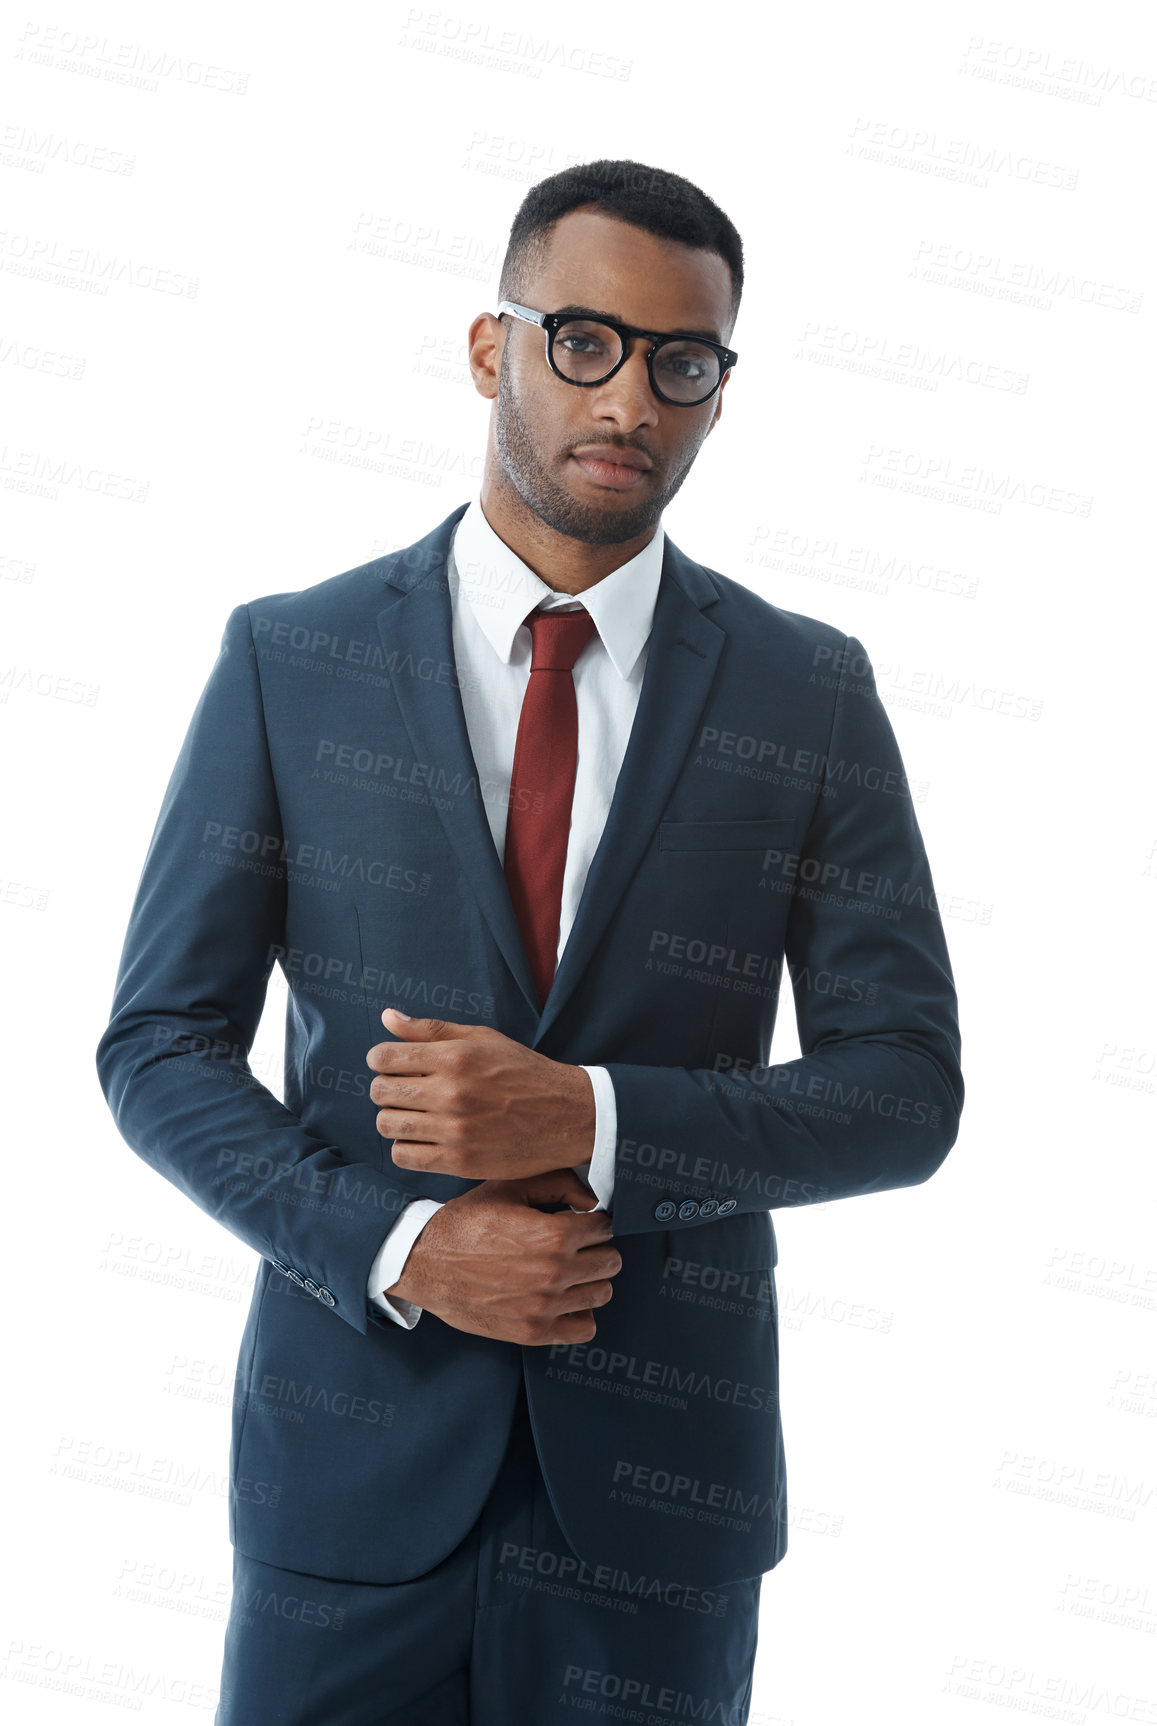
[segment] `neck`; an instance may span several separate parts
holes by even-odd
[[[556,531],[535,514],[511,487],[494,485],[487,475],[479,499],[486,520],[498,537],[553,591],[578,596],[637,555],[652,540],[659,526],[656,522],[636,536],[614,544],[589,544]]]

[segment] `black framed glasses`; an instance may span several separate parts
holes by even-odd
[[[660,399],[673,405],[698,406],[715,394],[728,370],[737,365],[738,353],[711,339],[693,334],[653,332],[571,307],[547,314],[503,299],[499,304],[499,315],[506,313],[545,329],[547,359],[556,376],[579,387],[594,387],[610,380],[626,360],[632,338],[643,336],[651,342],[646,361],[652,389]]]

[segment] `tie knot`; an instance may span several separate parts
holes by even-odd
[[[526,620],[532,634],[533,649],[531,670],[548,670],[571,671],[580,653],[595,630],[595,620],[585,608],[570,612],[532,612]]]

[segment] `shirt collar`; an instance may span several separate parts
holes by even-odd
[[[578,603],[586,608],[619,675],[626,680],[651,632],[662,567],[665,535],[661,523],[642,550],[578,596],[556,592],[545,583],[501,539],[484,515],[480,498],[473,499],[455,527],[450,558],[459,591],[500,660],[510,664],[516,633],[530,610],[540,604],[551,610]]]

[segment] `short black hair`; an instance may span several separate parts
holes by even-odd
[[[555,223],[573,210],[590,207],[663,238],[719,253],[729,267],[732,285],[728,327],[733,329],[743,288],[743,249],[738,231],[722,209],[696,185],[677,174],[629,160],[600,160],[563,169],[532,186],[514,217],[499,280],[499,298],[523,303],[530,279],[542,263]]]

